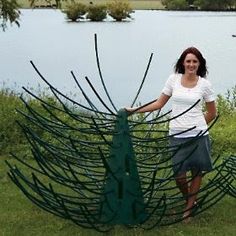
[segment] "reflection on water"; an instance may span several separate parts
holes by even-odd
[[[141,82],[151,53],[154,55],[146,83],[138,100],[144,103],[149,101],[158,96],[168,76],[173,70],[173,66],[182,50],[190,46],[196,46],[202,51],[208,62],[209,77],[217,93],[224,93],[235,84],[236,39],[231,35],[236,34],[235,23],[236,13],[228,12],[183,12],[153,11],[136,11],[133,15],[134,20],[127,22],[118,23],[109,21],[103,22],[90,22],[68,23],[59,10],[22,10],[21,27],[10,27],[5,33],[1,32],[0,41],[0,49],[1,55],[0,59],[1,71],[0,80],[6,82],[7,86],[13,86],[15,82],[19,87],[27,86],[36,88],[38,84],[44,86],[30,64],[30,59],[36,64],[43,75],[54,85],[66,93],[77,93],[80,100],[80,93],[73,80],[70,71],[73,70],[78,79],[89,95],[93,94],[83,77],[88,76],[98,91],[104,95],[98,74],[94,48],[94,33],[98,34],[98,45],[102,71],[108,89],[115,104],[120,107],[131,103]]]

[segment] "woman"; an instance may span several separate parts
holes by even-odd
[[[214,93],[211,86],[210,82],[205,79],[207,72],[206,61],[199,50],[193,46],[183,51],[175,66],[175,73],[168,78],[160,96],[156,101],[144,107],[138,108],[125,108],[129,112],[148,112],[160,109],[166,104],[168,100],[172,97],[172,117],[178,117],[170,121],[169,127],[170,141],[170,145],[174,146],[182,144],[183,146],[180,150],[175,153],[173,157],[173,170],[175,175],[176,183],[186,200],[186,205],[183,217],[186,218],[190,216],[193,208],[196,203],[197,195],[199,191],[202,179],[203,172],[207,172],[212,170],[210,155],[210,146],[207,128],[207,124],[211,122],[216,116],[216,110]],[[191,181],[187,180],[187,171],[191,171],[192,176]],[[202,102],[198,102],[196,101],[203,100],[205,104],[205,114],[202,110]]]

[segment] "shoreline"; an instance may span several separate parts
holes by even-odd
[[[183,11],[196,12],[200,11],[200,12],[204,11],[209,12],[236,12],[236,8],[232,9],[224,9],[220,10],[218,9],[214,10],[210,10],[204,9],[206,10],[198,9],[197,7],[191,6],[187,9],[183,9],[169,10],[161,3],[161,0],[129,0],[130,5],[133,10],[154,10],[175,11]],[[30,2],[27,0],[18,0],[20,8],[18,9],[62,9],[67,5],[66,1],[62,1],[61,4],[61,8],[57,8],[57,5],[54,3],[48,3],[44,0],[39,0],[35,2],[35,6],[30,6]],[[99,4],[104,5],[112,1],[110,0],[75,0],[75,2],[79,2],[87,5],[94,4]]]
[[[172,10],[165,9],[159,8],[142,8],[133,8],[134,11],[139,11],[143,10],[152,11],[161,11],[178,12],[236,12],[236,9],[218,10],[199,10],[201,9],[196,10],[190,9]],[[61,10],[64,8],[59,8],[51,6],[36,6],[34,7],[21,7],[18,9],[23,10],[50,10],[48,9],[55,10]]]

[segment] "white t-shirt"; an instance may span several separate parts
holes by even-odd
[[[212,87],[211,83],[207,80],[199,76],[198,82],[195,87],[191,88],[184,87],[181,83],[182,74],[171,74],[168,79],[162,91],[165,95],[172,96],[172,117],[178,116],[182,113],[185,113],[180,116],[170,121],[169,128],[169,134],[176,134],[175,137],[190,137],[195,136],[201,132],[206,131],[207,126],[202,109],[202,101],[211,102],[215,100],[215,96]],[[200,100],[193,108],[186,112],[185,111],[195,104],[199,100]],[[186,132],[186,130],[193,128],[193,129]],[[180,132],[184,132],[180,134]],[[206,132],[205,135],[208,133]]]

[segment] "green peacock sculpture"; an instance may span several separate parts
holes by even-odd
[[[95,50],[98,70],[103,88],[105,92],[107,102],[106,103],[87,76],[85,79],[105,110],[98,109],[88,96],[72,71],[71,73],[74,80],[85,100],[86,104],[81,103],[70,98],[48,82],[31,61],[31,64],[42,80],[47,84],[56,99],[56,103],[45,100],[24,88],[27,93],[41,103],[43,114],[36,110],[22,97],[22,101],[25,105],[27,111],[18,111],[25,117],[26,123],[19,123],[31,148],[31,156],[35,161],[33,165],[27,158],[12,154],[20,164],[14,165],[7,161],[10,178],[29,200],[43,209],[55,215],[72,221],[79,226],[103,232],[109,231],[116,225],[123,225],[129,227],[140,227],[146,229],[172,224],[182,221],[185,201],[175,183],[171,159],[175,152],[181,149],[181,146],[169,146],[168,141],[168,122],[176,117],[170,118],[170,111],[162,114],[160,111],[145,115],[136,114],[132,116],[124,109],[117,109],[108,92],[101,71],[97,43],[97,37],[95,34]],[[236,178],[236,156],[232,156],[219,161],[219,157],[214,157],[214,168],[198,194],[197,203],[192,210],[192,216],[199,214],[215,204],[227,194],[236,198],[235,182]],[[136,103],[148,73],[153,54],[151,54],[145,73],[132,105]],[[200,101],[196,101],[186,112],[194,107]],[[202,134],[198,134],[192,141],[194,143]]]

